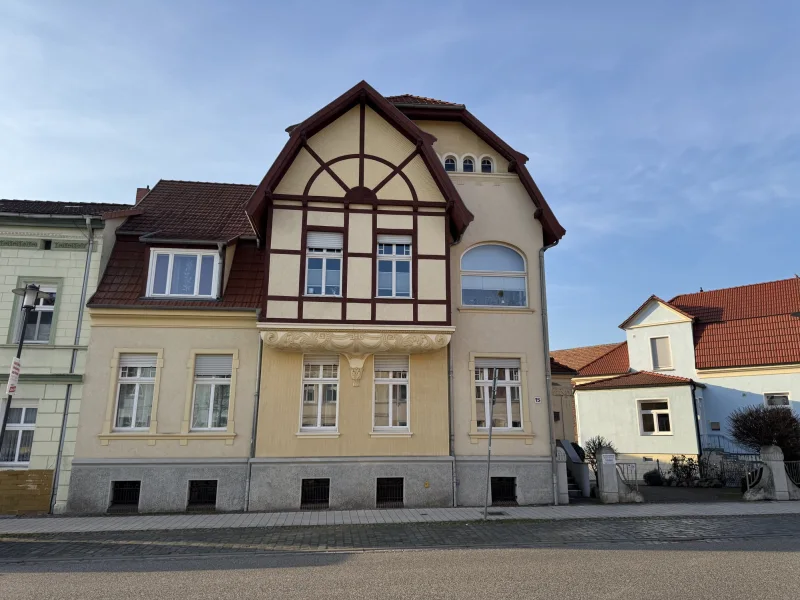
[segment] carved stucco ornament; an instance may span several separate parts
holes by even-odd
[[[328,352],[343,355],[347,358],[354,387],[358,387],[362,376],[364,363],[368,356],[378,353],[389,354],[397,353],[406,354],[418,354],[436,351],[447,346],[451,338],[452,330],[416,332],[410,331],[323,331],[274,329],[260,332],[263,342],[269,348],[281,351],[311,353],[324,353]]]

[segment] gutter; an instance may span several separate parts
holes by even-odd
[[[549,345],[549,329],[548,322],[544,255],[545,251],[557,245],[558,239],[551,244],[543,246],[539,252],[540,291],[541,297],[541,312],[544,354],[544,363],[546,380],[547,420],[550,445],[553,494],[554,505],[558,506],[558,491],[556,449],[554,433],[551,386],[552,380]]]
[[[693,380],[690,384],[692,399],[692,403],[695,427],[696,439],[697,439],[698,457],[702,455],[702,443],[700,431],[699,416],[697,404],[696,390],[698,386]]]
[[[77,320],[74,342],[74,347],[72,351],[69,374],[74,374],[76,369],[78,351],[85,308],[91,260],[94,244],[92,217],[86,215],[85,220],[88,236],[88,243]],[[68,418],[73,384],[69,383],[66,390],[56,461],[54,469],[49,511],[52,515],[55,506],[59,484]]]

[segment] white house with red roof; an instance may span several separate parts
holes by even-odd
[[[626,333],[626,341],[618,344],[577,370],[579,375],[574,380],[577,429],[580,443],[599,434],[613,441],[622,456],[619,460],[638,460],[648,469],[656,459],[667,460],[674,454],[700,454],[702,450],[719,449],[729,452],[743,451],[729,436],[727,418],[735,409],[753,405],[788,406],[797,409],[800,401],[800,319],[792,314],[800,312],[800,277],[790,279],[676,296],[670,302],[651,295],[620,327]],[[554,351],[553,358],[569,365],[569,357],[587,355],[577,349]]]

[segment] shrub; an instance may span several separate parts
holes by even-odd
[[[597,454],[602,447],[609,447],[617,455],[617,451],[613,443],[602,436],[595,436],[585,442],[585,452],[586,460],[594,473],[596,480],[597,478]]]
[[[678,485],[683,484],[687,484],[699,478],[699,467],[697,461],[691,457],[688,458],[684,455],[674,455],[671,460],[672,465],[670,472]]]
[[[778,446],[782,449],[786,460],[800,460],[800,419],[790,408],[758,406],[752,406],[734,410],[728,418],[731,435],[741,445],[751,449],[755,452],[759,452],[761,446],[774,445]]]
[[[582,462],[586,460],[586,453],[582,447],[577,443],[575,442],[571,442],[571,444],[576,453]]]
[[[664,482],[661,473],[658,469],[653,469],[643,474],[643,479],[646,485],[651,486],[662,486]]]

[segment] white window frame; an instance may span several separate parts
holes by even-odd
[[[342,276],[344,265],[343,251],[340,249],[313,249],[307,248],[306,253],[305,290],[305,296],[316,297],[326,296],[327,297],[342,297]],[[322,259],[322,289],[321,293],[312,293],[308,291],[309,260],[313,258]],[[338,286],[339,290],[339,294],[330,294],[326,293],[326,287],[327,265],[328,259],[338,259],[340,262]]]
[[[30,463],[30,459],[27,461],[18,461],[23,431],[35,431],[36,425],[36,420],[32,423],[25,423],[25,415],[28,410],[32,409],[37,411],[37,419],[38,417],[38,402],[27,400],[12,400],[11,409],[22,408],[21,423],[14,423],[8,422],[6,426],[6,433],[9,431],[18,431],[16,446],[14,452],[14,456],[15,460],[0,462],[0,467],[7,468],[27,468]],[[0,410],[0,420],[3,418],[5,409],[7,411],[7,401],[3,401],[2,406],[3,410]],[[0,438],[0,446],[2,441]],[[31,445],[33,447],[33,439]]]
[[[638,419],[640,427],[640,435],[645,436],[669,436],[673,435],[674,426],[671,413],[670,402],[669,398],[648,398],[646,399],[637,399],[637,407]],[[660,431],[660,427],[658,421],[658,414],[668,414],[670,426],[670,431]],[[645,432],[643,414],[649,414],[653,415],[654,427],[655,431],[651,432]],[[663,402],[667,404],[667,409],[650,409],[646,410],[642,408],[643,403],[649,403],[652,402]]]
[[[530,303],[527,270],[527,261],[523,253],[508,245],[500,243],[482,243],[473,246],[464,251],[459,261],[461,269],[459,281],[460,289],[460,299],[462,308],[476,308],[506,310],[507,309],[527,309]],[[489,277],[508,278],[517,278],[522,279],[524,283],[525,299],[524,305],[503,305],[481,304],[464,304],[464,289],[463,276]],[[467,270],[463,270],[463,259],[469,252],[478,248],[487,246],[496,246],[506,248],[516,253],[522,259],[524,271],[520,272],[516,271],[489,271]]]
[[[488,431],[488,422],[493,416],[491,408],[491,391],[493,382],[491,378],[485,380],[484,375],[488,377],[488,370],[495,368],[503,371],[503,380],[498,377],[497,388],[506,387],[506,420],[510,424],[506,427],[493,426],[494,431],[522,431],[524,427],[524,417],[522,387],[522,371],[521,367],[476,367],[473,373],[474,384],[473,393],[473,402],[477,403],[478,399],[474,389],[481,386],[483,394],[485,425],[477,427],[479,431]],[[513,426],[511,391],[512,387],[519,390],[519,426]],[[517,380],[511,379],[509,371],[517,371]],[[478,377],[477,371],[481,371],[481,378]]]
[[[462,156],[460,160],[460,166],[459,171],[465,173],[470,174],[474,174],[479,173],[478,168],[478,162],[474,156],[470,154],[465,154],[467,155]],[[472,171],[466,171],[464,168],[464,162],[468,159],[472,161],[473,169]]]
[[[44,305],[39,303],[44,301],[44,298],[39,298],[31,312],[37,313],[37,323],[34,336],[38,335],[42,313],[52,313],[51,326],[51,331],[48,340],[26,339],[24,344],[49,344],[53,338],[55,315],[55,305],[59,299],[59,295],[57,286],[50,284],[42,284],[39,291],[54,295],[55,297],[53,305]],[[18,343],[24,332],[25,326],[24,320],[25,312],[22,307],[20,302],[19,309],[17,312],[17,324],[14,339],[14,343]]]
[[[674,370],[674,359],[671,346],[671,340],[669,335],[661,335],[657,336],[653,336],[649,338],[649,345],[652,369],[654,371],[669,371]],[[655,357],[653,345],[653,340],[657,339],[667,339],[669,348],[669,366],[656,367],[655,362]]]
[[[495,172],[495,161],[490,155],[484,155],[479,158],[478,164],[480,169],[478,172],[482,174],[490,174]],[[490,169],[487,173],[483,171],[483,165],[484,161],[488,161],[490,165]]]
[[[176,249],[162,248],[151,248],[147,286],[147,296],[159,298],[194,298],[217,299],[221,262],[219,252],[215,250]],[[171,294],[170,289],[175,255],[197,256],[195,277],[193,294]],[[203,256],[214,256],[214,262],[211,289],[211,293],[207,295],[199,295],[200,277]],[[169,255],[165,294],[154,293],[153,288],[155,280],[157,255]]]
[[[410,356],[408,356],[408,366],[405,371],[405,377],[394,378],[395,371],[390,371],[390,376],[386,378],[376,376],[377,369],[373,367],[373,374],[372,427],[374,432],[383,432],[388,431],[405,432],[409,431],[410,427]],[[394,385],[404,385],[406,388],[406,425],[392,426]],[[389,385],[389,405],[388,426],[375,426],[377,387],[379,385]]]
[[[413,241],[407,244],[395,243],[379,243],[375,250],[376,254],[376,267],[375,296],[377,300],[395,298],[406,299],[413,299]],[[392,262],[392,295],[388,296],[379,296],[379,288],[380,270],[379,263],[383,261]],[[407,262],[409,266],[408,277],[409,275],[409,295],[397,296],[397,272],[396,268],[398,262]],[[396,254],[398,245],[409,246],[409,255],[400,255]],[[378,253],[380,246],[392,246],[392,255]]]
[[[763,395],[763,399],[764,405],[770,408],[791,408],[791,394],[788,392],[765,392]],[[769,405],[767,401],[767,396],[785,396],[788,401],[788,405],[781,405],[777,406],[773,405]]]
[[[113,425],[112,430],[116,432],[143,431],[148,431],[150,424],[143,426],[136,426],[135,422],[141,386],[143,384],[151,384],[153,387],[153,398],[151,404],[151,412],[149,420],[152,423],[152,408],[156,401],[155,394],[155,385],[157,377],[158,366],[148,367],[125,367],[119,366],[117,372],[117,384],[115,406]],[[134,400],[132,410],[132,423],[130,427],[122,427],[117,425],[120,399],[120,392],[122,384],[135,384]],[[135,377],[122,377],[122,368],[136,368],[139,376]],[[152,378],[140,376],[142,368],[153,368],[155,372]]]
[[[326,378],[322,376],[324,365],[314,365],[320,367],[320,377],[316,378],[310,378],[306,377],[306,362],[304,357],[301,376],[302,376],[300,407],[300,432],[338,432],[340,396],[339,391],[340,363],[336,364],[337,370],[335,378]],[[336,424],[333,426],[322,426],[322,408],[323,404],[322,387],[326,384],[331,384],[335,385],[336,393]],[[316,393],[317,403],[317,414],[316,425],[312,426],[308,425],[303,425],[303,416],[305,401],[305,389],[306,385],[315,385],[317,388]],[[332,366],[333,362],[326,365]]]
[[[228,421],[231,418],[230,409],[232,370],[230,375],[226,377],[222,376],[199,376],[195,374],[192,402],[192,407],[190,425],[190,431],[223,431],[227,429]],[[194,426],[194,418],[196,407],[196,394],[198,385],[211,385],[211,390],[210,403],[205,427],[198,427]],[[215,404],[217,401],[216,392],[219,387],[228,387],[228,395],[229,411],[224,424],[218,427],[212,427],[211,422]],[[196,356],[203,356],[199,354]]]
[[[459,171],[459,161],[458,157],[452,154],[448,154],[443,157],[442,163],[445,168],[445,172],[450,173],[454,173]],[[453,159],[455,167],[452,171],[447,171],[446,167],[446,163],[448,159]]]

